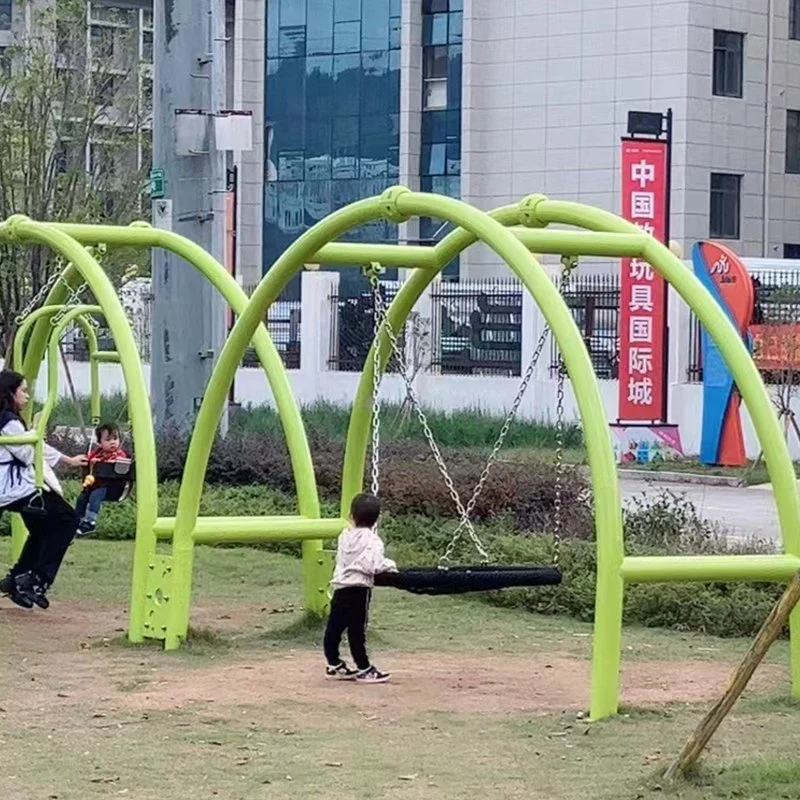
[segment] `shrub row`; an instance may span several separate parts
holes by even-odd
[[[557,490],[552,463],[542,462],[511,463],[496,462],[474,507],[473,519],[484,522],[499,514],[511,513],[515,530],[539,531],[552,529]],[[414,440],[388,442],[381,451],[381,494],[389,511],[397,515],[422,514],[435,517],[454,518],[458,515],[448,489],[425,442]],[[283,436],[278,432],[261,433],[232,430],[225,439],[216,439],[208,466],[207,479],[208,484],[231,487],[258,485],[290,494],[295,492],[294,478]],[[340,440],[319,433],[309,436],[320,498],[335,503],[340,499],[344,445]],[[561,483],[562,517],[566,534],[578,538],[590,538],[592,529],[585,479],[576,467],[566,466]],[[485,464],[486,454],[455,448],[442,448],[450,475],[465,505],[471,495]],[[161,434],[157,441],[159,481],[180,482],[188,448],[186,437],[174,431]],[[53,436],[50,442],[68,452],[73,452],[83,445]]]

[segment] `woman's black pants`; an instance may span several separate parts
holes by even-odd
[[[40,497],[35,494],[3,507],[2,509],[20,513],[29,534],[17,563],[11,568],[11,575],[16,576],[30,571],[36,574],[47,587],[52,585],[67,551],[75,535],[79,521],[73,508],[56,492],[44,491]]]

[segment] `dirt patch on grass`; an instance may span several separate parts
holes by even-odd
[[[190,703],[213,703],[217,706],[240,705],[266,706],[287,698],[299,703],[349,707],[380,716],[395,716],[430,711],[497,714],[514,713],[547,713],[585,710],[589,704],[590,665],[574,658],[554,657],[545,661],[522,657],[441,655],[409,656],[389,653],[381,666],[392,669],[393,681],[388,685],[368,687],[347,683],[328,683],[322,679],[320,658],[306,652],[256,661],[193,670],[190,677],[172,672],[125,698],[136,710],[181,708]],[[640,662],[624,666],[622,702],[635,707],[659,707],[669,703],[695,703],[709,701],[720,693],[730,667],[703,662]],[[755,690],[775,687],[784,677],[784,669],[765,665],[752,683]]]
[[[585,710],[589,702],[590,666],[586,661],[557,654],[550,656],[382,653],[379,665],[393,672],[392,684],[369,687],[324,681],[321,655],[304,650],[278,652],[268,648],[220,652],[216,657],[190,662],[149,649],[102,647],[110,632],[122,633],[126,620],[124,611],[105,611],[79,604],[63,604],[57,614],[35,614],[2,608],[0,622],[14,646],[0,656],[5,675],[6,711],[78,705],[102,711],[141,712],[199,707],[220,711],[239,706],[271,707],[289,700],[300,705],[350,708],[380,720],[427,711],[493,715],[511,713],[547,714]],[[623,664],[622,703],[638,707],[658,707],[671,703],[697,703],[710,701],[719,695],[733,666],[705,661],[648,661]],[[240,630],[249,620],[227,608],[204,608],[194,613],[197,626],[212,625],[215,631]],[[772,689],[785,680],[786,669],[763,664],[750,687],[757,692]]]

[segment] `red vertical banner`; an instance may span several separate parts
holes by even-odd
[[[620,286],[619,337],[620,341],[619,380],[619,420],[665,422],[666,356],[666,283],[649,264],[639,259],[623,259]],[[622,144],[622,216],[660,241],[665,242],[667,223],[667,145],[665,141],[623,139]]]

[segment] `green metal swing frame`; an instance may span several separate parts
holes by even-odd
[[[615,714],[619,700],[623,594],[627,583],[681,581],[786,581],[800,569],[800,498],[788,449],[762,379],[736,329],[697,278],[668,248],[615,215],[588,206],[532,195],[488,214],[455,199],[393,187],[379,196],[363,199],[331,214],[301,235],[271,267],[249,300],[224,268],[197,245],[176,234],[141,223],[120,227],[44,223],[17,216],[0,223],[0,242],[48,245],[70,264],[45,301],[46,306],[63,306],[69,287],[83,280],[88,286],[111,331],[128,392],[131,428],[136,448],[136,534],[128,636],[135,643],[147,638],[163,639],[166,649],[176,649],[188,634],[194,547],[197,543],[302,540],[305,606],[321,614],[326,610],[331,558],[322,543],[339,535],[352,497],[361,490],[371,426],[373,349],[367,358],[354,400],[345,451],[340,518],[322,518],[309,445],[287,373],[262,321],[291,278],[307,264],[363,265],[374,262],[413,270],[388,309],[387,323],[399,331],[416,302],[445,265],[478,240],[486,244],[511,268],[538,304],[560,348],[581,417],[594,497],[597,551],[597,578],[590,714],[594,720]],[[770,555],[630,557],[625,555],[618,478],[600,390],[583,339],[560,293],[532,253],[640,258],[648,262],[691,307],[720,350],[738,386],[764,452],[777,507],[783,553]],[[112,284],[84,246],[101,243],[108,246],[163,247],[184,258],[219,290],[238,318],[215,365],[194,426],[174,517],[159,517],[155,444],[148,392],[133,335]],[[211,448],[236,370],[251,340],[263,366],[283,425],[296,484],[297,515],[276,517],[199,517],[199,506]],[[402,223],[414,216],[435,217],[457,227],[434,247],[337,242],[347,231],[377,219]],[[33,322],[20,368],[31,383],[36,379],[51,333],[46,313]],[[792,694],[800,698],[800,608],[790,617]],[[38,465],[48,416],[43,413],[35,430],[21,438],[36,447]],[[391,351],[385,328],[371,348],[379,347],[378,362],[384,367]],[[169,556],[155,552],[159,538],[173,541]],[[584,230],[548,230],[550,224],[570,225]]]

